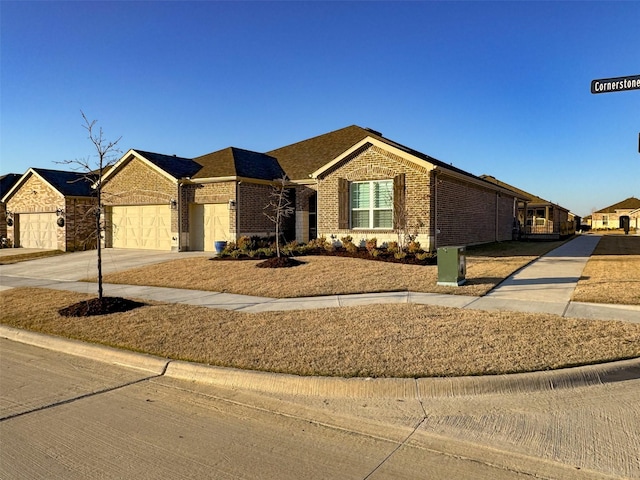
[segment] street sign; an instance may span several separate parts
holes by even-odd
[[[594,94],[605,93],[617,91],[622,91],[640,89],[640,75],[633,75],[631,76],[621,77],[593,80],[591,83],[591,93]]]

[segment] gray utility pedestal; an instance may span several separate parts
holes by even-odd
[[[438,280],[436,284],[446,286],[459,286],[465,283],[466,269],[466,251],[464,246],[449,246],[447,247],[441,247],[437,249]]]

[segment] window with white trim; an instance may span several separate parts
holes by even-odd
[[[377,181],[352,182],[350,188],[350,198],[351,228],[356,229],[393,229],[393,199],[394,187],[393,180],[379,180]]]

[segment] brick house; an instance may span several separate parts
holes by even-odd
[[[29,168],[2,197],[6,210],[7,236],[13,243],[14,247],[52,249],[71,251],[95,248],[96,242],[95,218],[90,212],[97,204],[90,182],[83,173],[36,168]]]
[[[524,197],[512,191],[385,138],[379,132],[360,128],[365,137],[310,174],[316,182],[317,199],[318,234],[330,237],[352,236],[356,244],[374,236],[379,242],[398,241],[400,235],[409,234],[416,237],[424,249],[434,250],[439,246],[471,245],[512,239],[517,202]]]
[[[5,175],[0,176],[0,238],[7,238],[7,223],[6,204],[2,199],[4,196],[13,186],[20,178],[21,175],[19,174],[10,173]]]
[[[566,208],[501,181],[490,175],[481,175],[481,178],[518,193],[527,200],[518,201],[518,219],[519,231],[521,238],[547,240],[563,238],[575,234],[577,228],[575,215]]]
[[[267,203],[274,179],[282,178],[284,173],[274,158],[261,153],[230,147],[193,159],[135,150],[128,151],[103,177],[102,189],[106,231],[104,246],[122,248],[142,248],[162,250],[214,250],[214,242],[234,240],[242,235],[267,236],[274,228],[261,212]]]
[[[591,218],[591,223],[592,229],[616,229],[623,228],[623,222],[627,221],[631,230],[640,229],[640,199],[634,197],[630,197],[622,201],[592,213]]]
[[[375,236],[380,242],[397,240],[399,231],[417,236],[424,249],[450,245],[468,245],[512,239],[517,202],[526,199],[516,192],[478,177],[385,138],[378,132],[356,126],[351,126],[264,153],[259,153],[232,147],[191,159],[130,149],[103,177],[103,196],[106,230],[105,245],[109,247],[212,251],[216,240],[234,240],[241,236],[265,236],[273,234],[274,226],[263,213],[275,181],[286,174],[289,180],[289,197],[295,205],[295,213],[284,227],[285,239],[306,242],[318,236],[338,238],[349,234],[357,241]]]

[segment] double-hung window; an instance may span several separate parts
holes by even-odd
[[[356,229],[389,229],[393,228],[393,193],[394,191],[393,180],[380,180],[376,181],[355,182],[351,183],[350,198],[351,228]]]

